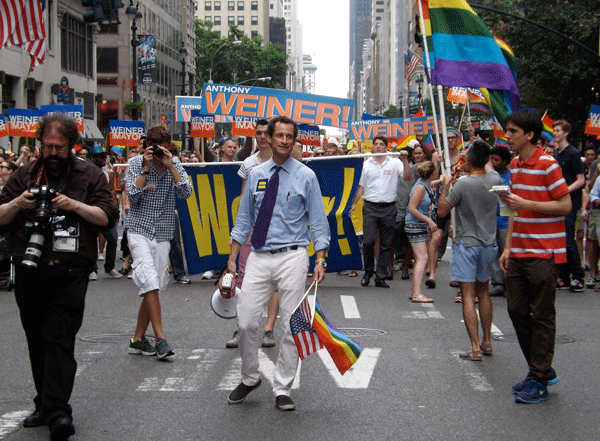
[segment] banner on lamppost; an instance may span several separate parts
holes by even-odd
[[[154,35],[139,35],[138,40],[139,44],[136,48],[136,54],[138,73],[138,84],[144,84],[149,85],[157,82],[156,50],[156,40]]]

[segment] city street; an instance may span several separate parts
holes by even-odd
[[[564,291],[557,292],[558,330],[554,365],[561,381],[550,389],[550,400],[536,405],[515,404],[510,387],[525,377],[527,369],[506,311],[506,298],[494,296],[494,355],[479,362],[461,361],[456,354],[470,348],[462,319],[461,305],[453,303],[457,290],[448,286],[450,250],[439,265],[438,288],[424,292],[436,302],[430,305],[409,303],[410,282],[397,274],[389,289],[360,286],[360,279],[330,273],[318,292],[320,304],[329,321],[360,343],[364,351],[356,365],[342,378],[324,349],[302,361],[291,396],[296,404],[296,412],[277,411],[271,386],[278,348],[260,349],[260,360],[264,381],[241,405],[227,405],[227,395],[240,381],[240,359],[237,349],[224,349],[235,328],[235,320],[224,320],[213,313],[209,301],[215,289],[214,281],[201,280],[200,275],[192,276],[192,285],[171,285],[161,299],[164,329],[168,340],[176,355],[168,361],[127,354],[127,344],[134,331],[139,300],[132,280],[107,280],[101,268],[97,281],[89,284],[86,313],[75,349],[79,368],[71,401],[77,433],[71,440],[394,440],[525,439],[548,440],[598,440],[600,406],[594,391],[599,387],[598,367],[600,360],[598,349],[600,294],[590,290],[575,294]],[[0,382],[0,440],[48,440],[48,428],[23,429],[21,422],[32,410],[34,392],[24,337],[12,292],[0,294],[0,317],[3,351]]]

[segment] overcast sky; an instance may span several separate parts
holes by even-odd
[[[313,63],[317,65],[316,76],[316,94],[343,98],[347,98],[349,78],[349,0],[298,0],[298,18],[303,27],[303,53],[313,56]]]

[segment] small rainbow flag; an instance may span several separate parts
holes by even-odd
[[[468,98],[470,105],[471,110],[477,110],[486,113],[490,112],[489,104],[483,96],[479,90],[468,88],[467,91]]]
[[[553,134],[553,128],[554,120],[548,116],[547,112],[542,118],[543,127],[542,134],[541,134],[547,142],[551,142],[554,141]]]
[[[125,153],[125,147],[123,146],[116,145],[111,147],[110,151],[114,153],[119,156],[123,156]]]
[[[433,152],[435,149],[435,145],[433,140],[432,135],[428,135],[426,139],[425,144],[428,149],[428,150]]]
[[[498,147],[503,147],[510,148],[510,146],[507,141],[506,138],[502,138],[498,137],[499,138],[495,138],[495,146]]]
[[[347,337],[328,321],[324,315],[316,298],[315,299],[314,319],[312,319],[311,309],[309,303],[308,297],[306,294],[304,298],[300,303],[290,318],[290,327],[301,359],[324,347],[326,348],[333,360],[341,375],[344,375],[347,370],[351,368],[358,359],[362,351],[359,345]]]

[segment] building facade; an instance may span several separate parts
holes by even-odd
[[[318,67],[313,63],[311,55],[303,55],[303,85],[302,92],[312,94],[316,93],[316,81],[315,74]]]

